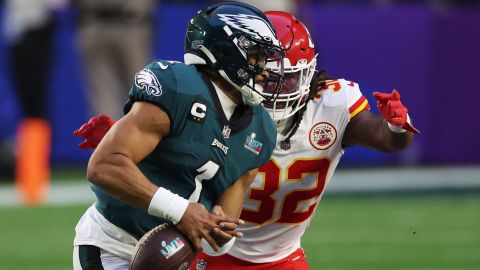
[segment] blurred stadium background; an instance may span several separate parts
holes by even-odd
[[[330,75],[356,81],[376,112],[372,91],[399,90],[416,126],[422,132],[407,151],[388,155],[357,147],[348,149],[303,241],[311,269],[398,269],[433,270],[440,269],[480,270],[480,144],[477,139],[480,132],[477,115],[480,87],[476,80],[480,71],[480,7],[477,1],[413,1],[371,0],[317,1],[300,0],[293,2],[296,14],[309,28],[319,53],[319,67],[325,67]],[[33,207],[23,205],[15,188],[12,171],[15,154],[15,134],[23,113],[15,95],[8,62],[10,56],[4,35],[0,39],[0,269],[71,269],[71,248],[75,225],[81,214],[94,199],[84,175],[90,151],[80,150],[77,146],[80,141],[71,132],[90,117],[85,94],[85,76],[74,41],[76,11],[68,5],[54,13],[59,22],[55,35],[53,64],[48,83],[48,119],[52,126],[51,184],[45,204]],[[210,1],[173,1],[160,1],[155,11],[154,58],[182,61],[184,37],[187,21]],[[0,25],[4,29],[5,1],[0,1]],[[268,7],[277,5],[279,1],[253,1]]]

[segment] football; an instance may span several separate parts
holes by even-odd
[[[163,224],[154,228],[148,232],[139,240],[132,253],[129,269],[132,270],[156,270],[160,269],[165,270],[186,270],[194,260],[196,253],[194,248],[189,239],[178,230],[175,226],[167,224]]]

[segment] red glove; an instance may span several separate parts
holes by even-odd
[[[414,133],[420,133],[417,129],[413,127],[408,116],[408,109],[401,103],[400,99],[400,95],[398,91],[394,90],[390,94],[386,93],[374,92],[373,95],[377,100],[377,106],[382,115],[386,121],[392,125]]]
[[[73,132],[73,136],[81,137],[86,140],[80,144],[79,143],[79,147],[83,149],[92,148],[96,148],[105,135],[115,122],[115,121],[108,116],[104,114],[98,116],[90,118],[88,122],[84,124],[78,129]]]

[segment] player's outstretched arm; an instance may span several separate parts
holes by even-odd
[[[349,123],[346,128],[342,143],[344,146],[357,145],[361,145],[385,152],[394,152],[402,150],[408,147],[414,139],[414,133],[420,133],[413,126],[410,121],[407,108],[401,103],[398,91],[394,90],[391,94],[375,92],[374,96],[377,100],[377,106],[382,115],[376,115],[368,111],[363,111],[356,115]]]

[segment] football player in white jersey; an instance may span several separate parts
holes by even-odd
[[[305,270],[309,269],[300,241],[301,237],[307,228],[326,186],[330,180],[341,157],[348,146],[360,145],[386,152],[399,151],[409,146],[416,132],[408,119],[407,109],[401,104],[397,90],[390,94],[374,93],[383,116],[372,114],[367,100],[362,94],[358,84],[344,79],[328,80],[323,73],[318,74],[310,86],[316,65],[316,55],[313,43],[306,27],[292,15],[285,12],[274,11],[265,13],[275,27],[278,36],[286,53],[284,68],[285,81],[281,93],[274,103],[265,106],[277,125],[277,145],[269,162],[261,167],[253,183],[245,196],[241,217],[246,223],[238,227],[244,236],[237,239],[234,245],[227,254],[220,256],[210,256],[204,253],[200,253],[190,269],[218,270],[223,269],[235,270],[248,269],[286,269]]]
[[[274,25],[279,39],[286,52],[284,70],[285,81],[281,93],[273,104],[265,105],[277,127],[277,145],[269,162],[261,167],[253,183],[245,196],[241,218],[246,222],[238,228],[244,235],[238,239],[226,255],[214,256],[201,252],[191,266],[191,270],[241,270],[286,269],[305,270],[309,269],[300,241],[312,217],[327,184],[330,180],[341,157],[348,146],[360,145],[386,152],[399,151],[409,146],[417,130],[410,123],[406,107],[401,104],[399,94],[395,90],[390,94],[374,93],[381,116],[371,113],[367,99],[362,95],[358,84],[344,79],[329,80],[322,71],[313,78],[316,65],[316,55],[313,43],[306,27],[292,15],[285,12],[274,11],[265,13]],[[95,118],[83,128],[83,135],[92,146],[96,146],[103,136],[101,130],[108,122],[99,118]]]

